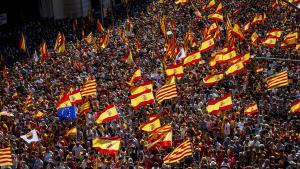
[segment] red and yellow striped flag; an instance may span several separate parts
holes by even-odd
[[[125,56],[124,55],[123,59],[127,64],[133,64],[133,59],[131,50],[129,49]]]
[[[249,30],[251,23],[250,22],[246,22],[243,27],[243,31],[242,29],[243,33],[249,32],[247,31]]]
[[[233,50],[229,50],[225,52],[220,52],[220,53],[216,55],[216,60],[217,64],[222,64],[226,63],[231,59],[235,57],[236,57],[236,51],[232,49]]]
[[[231,99],[231,94],[229,93],[224,96],[212,101],[209,101],[207,107],[207,112],[210,114],[217,114],[219,111],[228,110],[232,108],[233,108],[232,97]]]
[[[231,32],[231,34],[238,38],[238,39],[243,40],[245,39],[244,36],[243,32],[239,25],[236,23],[235,24]]]
[[[254,25],[258,23],[262,23],[264,20],[264,18],[262,14],[256,14],[256,15],[253,19],[251,25]]]
[[[201,60],[201,54],[200,50],[199,50],[192,52],[187,55],[184,59],[183,66],[185,67],[190,65],[194,63],[199,63]]]
[[[45,116],[43,112],[39,111],[37,113],[33,115],[34,118],[39,119],[43,118]]]
[[[47,46],[46,41],[43,40],[40,46],[40,52],[41,58],[41,62],[43,65],[45,61],[49,56],[48,50]]]
[[[257,31],[254,31],[251,36],[250,38],[252,42],[253,45],[256,46],[257,46],[257,42],[259,41],[259,37],[257,33],[255,32]]]
[[[106,48],[108,45],[110,40],[109,33],[110,32],[106,33],[103,33],[103,34],[100,40],[99,45],[102,49]]]
[[[104,33],[105,31],[102,25],[103,24],[101,24],[99,19],[97,19],[97,27],[98,31]]]
[[[177,89],[175,79],[173,76],[172,79],[160,88],[157,90],[156,94],[157,102],[160,103],[165,100],[170,99],[176,97],[177,97]]]
[[[65,50],[65,38],[64,34],[59,32],[56,39],[54,48],[55,52],[60,53],[64,52]]]
[[[140,126],[140,130],[147,132],[151,132],[156,129],[160,127],[161,127],[160,119],[158,117],[154,117],[156,118],[152,119],[145,123]]]
[[[292,33],[290,33],[285,36],[282,43],[281,44],[281,48],[285,49],[287,48],[291,48],[296,46],[298,38],[298,33],[296,32]]]
[[[154,97],[152,91],[153,90],[148,89],[146,90],[141,93],[134,95],[130,95],[129,97],[131,101],[131,104],[134,109],[136,109],[141,106],[153,103],[155,102]]]
[[[76,136],[77,134],[77,128],[75,127],[71,128],[65,135],[67,137]]]
[[[229,67],[228,67],[226,71],[225,70],[225,74],[228,76],[231,76],[240,72],[244,70],[244,66],[243,62],[238,62],[233,64]]]
[[[19,47],[22,52],[26,52],[27,49],[26,44],[25,38],[23,33],[22,32],[19,44]]]
[[[117,137],[99,137],[92,140],[92,147],[99,151],[102,154],[115,155],[119,153],[119,150],[121,146],[121,138]]]
[[[210,0],[206,6],[204,8],[205,10],[209,10],[213,8],[214,7],[216,3],[215,0]]]
[[[127,83],[131,86],[133,86],[134,82],[140,80],[141,78],[141,70],[139,66],[137,70],[136,70],[131,78],[131,80]]]
[[[192,144],[190,140],[187,140],[182,143],[169,154],[165,157],[163,159],[164,163],[167,164],[177,163],[178,162],[186,157],[191,156],[193,155],[193,151]]]
[[[269,31],[268,32],[266,36],[268,37],[272,37],[278,39],[280,38],[283,31],[279,29],[273,29]]]
[[[295,113],[300,112],[300,99],[299,99],[295,101],[294,101],[291,106],[290,111],[291,113]]]
[[[172,126],[170,124],[166,124],[166,125],[160,127],[152,131],[150,135],[145,139],[148,143],[146,147],[146,151],[147,150],[153,149],[153,148],[158,146],[163,147],[168,147],[172,146]]]
[[[131,87],[130,90],[131,95],[136,95],[141,93],[147,90],[149,90],[153,91],[153,86],[152,81],[147,81],[149,82],[145,82],[134,87]]]
[[[0,149],[0,167],[5,166],[11,166],[13,165],[13,161],[12,156],[11,148],[2,148],[4,149]]]
[[[78,90],[75,90],[71,93],[69,95],[69,99],[72,104],[72,105],[81,104],[82,102],[82,96],[80,92],[80,89],[76,89]]]
[[[88,80],[83,86],[80,90],[82,96],[96,95],[97,93],[97,84],[95,79],[91,79],[93,80]]]
[[[199,49],[201,52],[202,53],[207,51],[213,48],[215,43],[214,44],[214,40],[213,36],[208,36],[201,44]]]
[[[162,33],[163,31],[164,36],[166,36],[166,15],[163,15],[160,21],[161,29]]]
[[[212,35],[212,33],[214,33],[218,28],[217,24],[215,22],[213,23],[208,27],[207,32],[208,33],[204,33],[208,35]]]
[[[211,74],[204,78],[203,77],[203,81],[205,84],[210,86],[215,85],[221,80],[224,78],[224,73],[222,72],[216,72],[212,74]]]
[[[288,79],[288,71],[284,71],[280,73],[277,73],[277,74],[267,77],[266,80],[267,88],[268,90],[272,90],[273,88],[277,88],[283,86],[285,86],[289,84]]]
[[[180,4],[178,3],[182,4],[186,4],[190,1],[188,0],[175,0],[175,4]]]
[[[166,71],[166,73],[169,78],[174,77],[179,78],[183,77],[183,68],[182,64],[178,63],[180,64],[174,64],[167,67],[165,71]]]
[[[216,9],[215,13],[218,13],[222,11],[223,7],[221,2],[220,2]]]
[[[110,121],[118,118],[119,116],[116,108],[114,104],[111,104],[109,105],[100,113],[96,115],[96,123],[100,124],[101,123],[106,123]]]
[[[208,20],[211,20],[219,22],[223,22],[223,15],[218,13],[212,13],[214,14],[209,14],[208,16]]]
[[[245,114],[251,115],[254,114],[258,112],[258,108],[256,103],[251,103],[245,108],[244,113]]]
[[[250,52],[245,52],[247,53],[242,54],[230,59],[231,63],[236,63],[241,61],[243,64],[246,64],[250,62],[250,57],[251,59]]]
[[[90,111],[91,107],[90,109],[90,103],[91,102],[87,101],[83,104],[82,104],[79,110],[79,114],[84,114]]]
[[[33,93],[29,93],[26,99],[25,104],[25,108],[27,108],[33,105],[32,94]]]

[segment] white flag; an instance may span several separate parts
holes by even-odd
[[[34,129],[35,130],[32,130],[28,133],[24,135],[21,136],[22,140],[23,139],[28,143],[34,142],[38,142],[39,140],[37,133],[38,132]]]

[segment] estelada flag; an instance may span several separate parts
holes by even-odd
[[[152,81],[148,81],[146,82],[145,82],[134,87],[131,87],[130,90],[131,95],[136,95],[141,93],[147,90],[149,90],[153,91],[153,86]]]
[[[245,114],[251,115],[254,114],[258,112],[258,108],[256,103],[251,103],[245,108],[244,113]]]
[[[183,66],[185,67],[195,63],[199,63],[201,60],[201,54],[200,50],[199,50],[192,52],[188,54],[187,55],[184,59]]]
[[[216,3],[215,0],[210,0],[208,4],[204,7],[205,10],[209,10],[214,7]]]
[[[244,66],[243,62],[239,61],[241,62],[238,62],[233,64],[229,67],[227,69],[225,72],[225,73],[227,76],[231,76],[240,72],[244,70]]]
[[[204,40],[201,44],[199,49],[201,53],[205,52],[213,48],[215,43],[214,44],[214,40],[213,36],[209,36],[205,39]]]
[[[241,40],[244,40],[244,37],[243,32],[237,23],[236,22],[231,32],[231,34]]]
[[[261,43],[269,47],[275,47],[277,40],[277,38],[273,37],[268,37],[260,42],[263,42]]]
[[[290,111],[291,113],[295,113],[300,112],[300,99],[299,99],[295,101],[294,101],[291,106]]]
[[[83,103],[82,102],[82,97],[80,91],[80,89],[76,89],[78,90],[75,90],[69,94],[69,100],[71,101],[72,105],[79,104]]]
[[[136,70],[131,78],[131,80],[126,84],[130,84],[128,85],[132,86],[134,82],[140,80],[141,78],[141,70],[139,66],[137,70]]]
[[[65,51],[65,38],[64,34],[59,32],[56,39],[54,49],[57,53],[61,53]]]
[[[231,99],[231,95],[230,93],[225,95],[224,96],[212,101],[209,101],[207,106],[207,110],[209,114],[217,114],[219,111],[228,110],[232,108],[233,108],[232,97]]]
[[[96,123],[98,124],[103,123],[107,123],[112,120],[117,119],[119,116],[116,108],[114,104],[111,104],[109,105],[101,112],[96,115],[96,120],[97,118]]]
[[[223,15],[218,13],[215,13],[208,15],[208,20],[213,20],[219,22],[223,22]]]
[[[77,135],[77,128],[75,127],[71,128],[65,135],[66,137],[75,136]]]
[[[43,40],[40,46],[40,50],[41,60],[42,65],[49,56],[47,45],[45,41]]]
[[[203,77],[203,82],[207,85],[211,86],[216,84],[221,80],[224,78],[224,73],[222,72],[216,72],[214,73],[213,73],[209,75],[204,78]]]
[[[130,95],[129,98],[130,98],[132,107],[135,109],[144,105],[150,104],[155,102],[154,97],[152,91],[153,90],[148,89],[143,92],[135,95]]]
[[[132,53],[130,49],[128,49],[128,50],[124,57],[123,58],[124,61],[128,64],[133,64],[133,60]]]
[[[26,52],[27,49],[26,44],[25,38],[23,33],[22,32],[19,44],[19,47],[22,52]]]
[[[156,129],[160,127],[161,127],[160,119],[158,117],[154,117],[156,118],[152,119],[145,123],[140,126],[140,130],[147,132],[151,132]]]
[[[167,67],[165,71],[166,71],[167,76],[170,78],[174,76],[174,77],[179,78],[183,77],[183,67],[181,63],[177,64],[174,64]]]
[[[119,151],[121,144],[121,138],[119,137],[98,137],[92,140],[92,147],[99,151],[102,154],[115,155],[119,153]]]
[[[104,33],[105,31],[102,25],[103,24],[101,24],[99,19],[97,19],[97,27],[98,31]]]

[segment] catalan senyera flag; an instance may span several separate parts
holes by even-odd
[[[244,66],[243,62],[240,61],[240,62],[235,63],[228,67],[226,71],[225,70],[225,74],[228,76],[231,76],[240,72],[244,70]]]
[[[165,100],[170,99],[176,97],[177,97],[177,89],[175,80],[170,80],[172,81],[169,84],[168,82],[160,88],[157,90],[156,94],[157,102],[160,103]],[[174,79],[174,77],[172,78]]]
[[[145,132],[151,132],[160,127],[161,127],[160,119],[158,117],[154,117],[156,118],[152,119],[145,123],[140,126],[140,130],[144,131]]]
[[[74,127],[70,129],[69,130],[65,135],[67,137],[76,136],[77,134],[77,129],[78,128]]]
[[[216,72],[214,73],[213,73],[209,75],[204,78],[203,77],[203,81],[205,84],[210,86],[215,85],[221,80],[224,78],[224,73],[222,72]]]
[[[258,108],[256,103],[250,103],[244,110],[244,114],[246,114],[250,115],[254,114],[258,112]]]
[[[215,13],[218,13],[222,11],[223,7],[221,2],[220,2],[216,9]]]
[[[177,147],[169,154],[165,157],[163,158],[164,164],[167,164],[178,163],[178,162],[186,157],[191,156],[193,155],[193,151],[192,144],[190,140],[186,140]]]
[[[236,22],[231,32],[231,34],[238,38],[238,39],[243,40],[244,40],[244,35],[242,30],[238,24]]]
[[[92,140],[92,147],[99,151],[102,154],[115,155],[119,153],[119,150],[121,146],[121,138],[117,137],[99,137]]]
[[[160,21],[161,29],[162,33],[163,31],[164,36],[166,36],[166,15],[163,15]]]
[[[48,50],[47,46],[46,41],[42,41],[41,46],[40,44],[40,49],[41,63],[43,64],[45,61],[49,56]]]
[[[165,71],[166,71],[167,76],[170,78],[174,76],[174,77],[179,78],[183,77],[183,72],[184,74],[183,70],[183,67],[181,63],[177,64],[174,64],[167,67]]]
[[[25,38],[23,33],[22,32],[19,44],[19,47],[22,52],[26,52],[27,49],[26,44]]]
[[[153,94],[151,90],[149,89],[148,89],[143,92],[135,95],[130,95],[129,97],[131,101],[131,104],[134,109],[136,109],[141,106],[153,103],[155,102]]]
[[[214,38],[211,36],[210,36],[202,42],[199,49],[201,52],[202,53],[207,51],[213,48],[215,43],[214,42]]]
[[[134,87],[131,87],[130,90],[131,95],[136,95],[141,93],[147,90],[149,90],[153,91],[153,86],[152,81],[148,81],[146,82],[145,82]]]
[[[231,109],[233,106],[231,95],[230,93],[225,95],[224,96],[212,101],[209,101],[207,106],[207,110],[209,114],[216,114],[220,111],[227,110]]]
[[[244,53],[235,57],[229,60],[233,63],[236,63],[241,61],[244,65],[250,62],[250,57],[251,59],[250,52],[245,52],[247,53]]]
[[[257,31],[254,31],[251,36],[250,38],[252,42],[253,45],[256,46],[257,46],[257,42],[259,41],[259,37],[257,33],[255,32]]]
[[[136,70],[131,78],[131,80],[127,83],[131,86],[133,86],[134,82],[140,80],[141,78],[141,70],[139,66],[137,70]]]
[[[295,113],[300,112],[300,99],[299,99],[295,101],[294,101],[291,106],[290,111],[291,113]]]
[[[250,22],[246,22],[243,27],[243,33],[245,33],[249,30],[251,23]]]
[[[280,38],[283,31],[279,29],[273,29],[269,31],[268,30],[267,37],[272,37],[278,39]]]
[[[199,50],[192,52],[188,54],[187,55],[184,59],[183,66],[185,67],[195,63],[199,63],[201,60],[201,51]]]
[[[96,95],[97,93],[97,84],[95,79],[90,80],[86,81],[84,85],[83,84],[82,88],[80,88],[81,95],[84,96]]]
[[[64,52],[65,50],[65,38],[64,34],[59,32],[56,39],[54,48],[55,52],[60,53]]]
[[[0,167],[5,166],[11,166],[13,165],[13,161],[12,156],[11,148],[3,148],[1,149],[0,150]]]
[[[261,43],[269,47],[275,47],[277,40],[277,38],[273,37],[268,37],[260,42],[263,42]]]
[[[82,96],[80,90],[81,89],[76,89],[78,90],[75,90],[69,94],[69,99],[72,104],[73,105],[77,104],[81,104],[82,102]]]
[[[99,46],[103,49],[107,47],[109,43],[110,39],[109,35],[109,31],[108,33],[103,33],[99,43]]]
[[[87,101],[81,105],[79,109],[79,114],[84,114],[90,111],[91,107],[90,108],[90,103],[91,102]]]
[[[96,120],[97,118],[96,123],[98,124],[102,123],[106,123],[110,122],[110,121],[118,118],[119,116],[119,115],[116,108],[114,104],[111,104],[107,106],[103,111],[96,115]]]
[[[207,10],[208,10],[212,9],[215,5],[216,4],[215,0],[210,0],[208,4],[206,5],[204,9]]]
[[[105,31],[105,30],[100,22],[99,18],[98,20],[97,18],[97,27],[98,31],[104,33]]]
[[[209,14],[208,16],[208,20],[213,20],[219,22],[223,22],[223,15],[218,13],[212,13],[214,14]]]
[[[266,78],[267,89],[270,90],[274,89],[272,88],[277,88],[283,86],[285,86],[289,84],[288,77],[288,71],[284,71],[279,73],[278,73],[274,75],[270,76]]]
[[[133,64],[133,59],[131,50],[129,49],[128,51],[123,58],[124,61],[128,64]]]

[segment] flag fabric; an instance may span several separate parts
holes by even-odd
[[[287,48],[291,48],[296,46],[298,38],[298,33],[296,32],[292,33],[290,33],[286,35],[283,39],[283,42],[281,44],[281,48],[285,49]]]
[[[13,160],[12,155],[11,148],[3,148],[1,149],[0,150],[0,167],[8,166],[12,166],[13,164]]]
[[[61,108],[57,110],[58,116],[60,120],[65,119],[71,120],[76,118],[76,107],[74,106],[69,106],[71,107],[67,107]]]
[[[125,56],[123,58],[127,64],[133,64],[133,59],[131,50],[129,49]]]
[[[215,13],[218,13],[222,11],[223,7],[221,2],[220,2],[216,9]]]
[[[295,113],[300,112],[300,99],[299,99],[295,101],[294,101],[291,106],[290,111],[291,113]]]
[[[81,95],[84,96],[96,95],[97,93],[97,84],[95,79],[90,80],[86,81],[82,88],[80,88]]]
[[[270,76],[266,78],[267,89],[270,90],[274,89],[272,88],[277,88],[283,86],[285,86],[289,84],[288,79],[288,71],[284,71],[279,73],[278,73],[274,75]]]
[[[149,90],[153,91],[153,86],[152,81],[148,81],[146,82],[145,82],[134,87],[131,87],[130,90],[131,95],[136,95],[141,93],[147,90]]]
[[[40,111],[38,111],[33,117],[37,119],[40,119],[44,117],[44,113]]]
[[[246,64],[250,62],[250,57],[251,59],[250,52],[245,52],[247,53],[244,53],[235,57],[234,57],[230,59],[231,63],[236,63],[241,61],[243,64]]]
[[[247,31],[249,30],[251,23],[250,22],[246,22],[243,26],[243,31],[242,29],[243,33],[249,32]]]
[[[98,31],[104,33],[105,31],[105,30],[100,22],[99,18],[98,20],[97,18],[97,27]]]
[[[25,38],[23,33],[22,32],[19,44],[19,47],[22,52],[26,52],[27,48]]]
[[[65,135],[67,137],[76,136],[77,134],[77,129],[78,128],[74,127],[70,129],[69,130]]]
[[[240,72],[244,70],[244,66],[243,62],[239,62],[235,63],[228,67],[226,71],[225,70],[225,74],[228,76],[231,76]]]
[[[129,98],[130,98],[132,107],[135,109],[144,105],[150,104],[155,102],[154,97],[152,91],[153,90],[148,89],[146,90],[141,93],[134,95],[130,95]]]
[[[207,110],[209,114],[216,114],[220,111],[228,110],[232,108],[233,108],[232,97],[231,99],[231,95],[230,93],[225,95],[224,96],[212,101],[209,101],[207,106]]]
[[[47,41],[43,41],[40,46],[40,51],[41,61],[42,65],[49,56],[48,50],[46,42]]]
[[[71,100],[70,102],[68,95],[69,97],[69,90],[65,91],[67,92],[64,92],[59,102],[57,103],[56,108],[57,110],[61,108],[68,107],[72,105]]]
[[[26,99],[25,104],[25,108],[27,108],[33,105],[32,94],[33,93],[29,93]]]
[[[262,14],[257,14],[253,19],[251,23],[251,25],[255,25],[259,23],[262,23],[264,20],[264,18]]]
[[[214,73],[213,73],[209,75],[204,78],[203,77],[203,81],[205,84],[210,86],[215,85],[221,80],[224,78],[224,73],[222,72],[216,72]]]
[[[121,146],[121,138],[117,137],[98,137],[92,140],[92,147],[99,151],[102,154],[113,155],[117,155]]]
[[[93,37],[94,39],[92,32],[90,32],[87,37],[86,40],[87,43],[90,44],[93,42]]]
[[[183,65],[185,67],[195,63],[199,63],[201,60],[201,54],[200,50],[199,50],[192,52],[186,55],[188,56],[184,58]]]
[[[57,53],[61,53],[65,51],[65,38],[64,34],[59,32],[56,39],[54,49]]]
[[[201,44],[199,49],[201,53],[203,53],[213,48],[214,46],[214,38],[211,36],[210,36],[204,40]]]
[[[72,105],[81,104],[82,102],[82,96],[80,92],[80,89],[76,89],[78,90],[75,90],[68,95],[69,97],[69,99]]]
[[[268,30],[267,37],[272,37],[278,39],[280,38],[283,31],[279,29],[273,29],[269,31]]]
[[[175,4],[180,4],[178,3],[183,4],[187,4],[189,0],[175,0]]]
[[[34,130],[36,129],[32,130],[28,133],[26,134],[21,136],[20,138],[24,139],[26,142],[30,144],[32,142],[38,142],[39,140],[39,138],[36,130]]]
[[[250,38],[252,42],[253,45],[256,46],[257,46],[257,42],[259,41],[259,37],[257,33],[255,32],[257,31],[254,31],[251,36]]]
[[[223,22],[223,15],[218,13],[212,13],[214,14],[209,14],[208,16],[208,20],[211,20],[219,22]]]
[[[216,60],[217,64],[222,64],[226,63],[231,59],[235,57],[236,57],[236,51],[232,49],[233,50],[229,50],[225,52],[220,52],[220,53],[216,55]]]
[[[256,103],[250,103],[244,110],[244,114],[246,114],[250,115],[254,114],[258,112],[258,108]]]
[[[208,27],[206,35],[207,34],[208,35],[212,35],[212,32],[213,34],[216,30],[217,32],[218,27],[216,23],[215,22],[213,23]],[[204,35],[204,37],[205,37],[205,36]]]
[[[79,110],[79,114],[84,114],[90,111],[91,110],[90,103],[91,102],[87,101],[85,103],[80,106]]]
[[[160,21],[161,29],[162,33],[163,31],[164,36],[166,36],[166,15],[163,15]]]
[[[111,104],[109,105],[100,113],[96,115],[96,120],[97,118],[96,123],[98,124],[102,123],[106,123],[110,122],[110,121],[118,118],[119,116],[116,108],[114,104]]]
[[[110,39],[109,35],[109,31],[108,33],[103,33],[99,43],[99,47],[101,47],[103,49],[107,47],[109,43]]]
[[[172,146],[172,126],[170,124],[166,124],[166,125],[160,127],[153,130],[149,136],[145,139],[148,143],[146,147],[146,150],[149,150],[154,148],[158,146],[162,147],[160,148],[168,147]]]
[[[174,77],[179,78],[183,77],[183,67],[181,63],[177,64],[174,64],[167,67],[165,71],[166,71],[167,76],[170,78],[174,76]]]
[[[231,32],[231,34],[241,40],[244,40],[244,37],[243,32],[239,25],[236,23],[235,24]]]
[[[157,102],[160,103],[165,100],[170,99],[176,97],[177,97],[177,89],[175,79],[174,82],[168,83],[167,83],[157,90],[156,94]]]
[[[145,132],[151,132],[156,129],[160,127],[161,127],[160,119],[157,117],[154,118],[145,123],[140,126],[140,130],[144,131]]]
[[[216,4],[215,0],[210,0],[208,4],[206,5],[204,9],[207,10],[208,10],[212,9],[215,5]]]
[[[178,162],[186,157],[191,156],[193,155],[193,151],[192,144],[190,140],[186,140],[177,147],[169,154],[165,157],[163,158],[164,164],[167,164],[178,163]]]
[[[131,78],[131,80],[127,83],[131,86],[133,86],[134,82],[140,80],[141,78],[141,70],[139,66],[137,70],[136,70]]]

